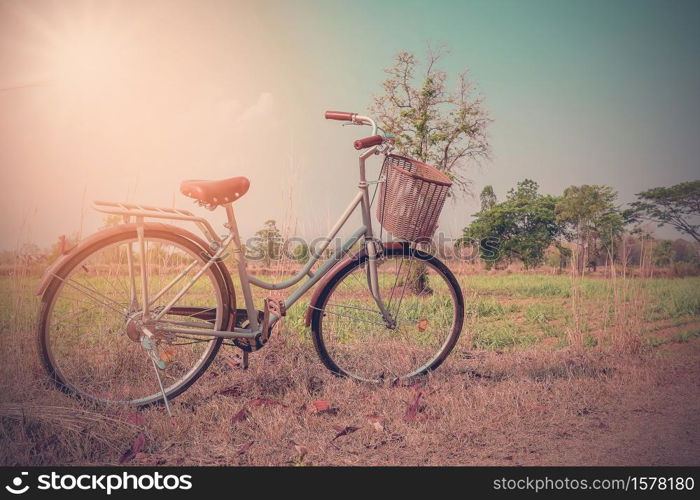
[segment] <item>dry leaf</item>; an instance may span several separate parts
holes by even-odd
[[[331,407],[329,402],[326,400],[316,400],[312,402],[312,406],[309,411],[314,414],[323,414],[338,415],[338,408]]]
[[[348,426],[344,427],[336,425],[334,425],[333,428],[337,433],[333,439],[332,441],[340,437],[356,432],[359,428],[360,427]]]
[[[234,369],[239,369],[242,365],[242,359],[240,356],[224,355],[223,354],[223,359],[226,364],[230,367]]]
[[[302,459],[308,454],[308,449],[304,446],[296,444],[294,444],[295,451],[299,454],[299,458]]]
[[[132,425],[137,426],[142,426],[146,424],[146,420],[144,416],[137,412],[133,412],[135,413],[129,413],[126,417],[126,422]]]
[[[119,460],[119,464],[125,463],[133,459],[143,448],[145,444],[145,435],[142,433],[138,433],[134,440],[131,444],[130,448],[121,456]]]
[[[327,411],[330,409],[330,405],[328,401],[326,400],[321,399],[313,401],[311,411],[313,413],[319,413]]]
[[[405,416],[405,420],[410,421],[415,420],[419,412],[420,408],[420,399],[422,395],[422,391],[416,391],[415,397],[412,402],[408,405]]]
[[[242,455],[246,453],[252,446],[254,444],[254,440],[243,445],[238,449],[237,454]]]
[[[373,428],[377,431],[379,432],[383,432],[384,431],[384,427],[382,423],[381,422],[382,418],[377,414],[375,413],[371,413],[373,414],[366,414],[365,417],[371,423]]]
[[[242,409],[231,418],[231,424],[235,423],[242,422],[246,420],[248,416],[248,412],[245,408],[243,409]]]
[[[171,348],[165,348],[167,349],[163,349],[160,353],[160,359],[165,362],[168,363],[174,361],[176,352],[175,349]]]
[[[236,369],[240,367],[240,363],[236,363],[236,362],[228,358],[224,358],[224,362],[230,367],[234,369]]]
[[[218,391],[218,394],[229,397],[237,397],[242,395],[244,391],[238,386],[231,386],[231,387]]]
[[[427,331],[426,330],[428,326],[428,321],[426,318],[422,318],[418,321],[417,326],[418,330],[421,332]]]

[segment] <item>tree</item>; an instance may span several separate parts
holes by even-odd
[[[102,227],[101,225],[100,229],[105,229],[116,226],[124,222],[124,217],[119,215],[109,214],[103,218]]]
[[[700,242],[700,224],[697,223],[700,216],[700,180],[690,182],[686,182],[668,187],[657,187],[637,194],[638,201],[632,203],[632,218],[637,221],[644,220],[655,222],[660,227],[667,224],[692,237],[696,242]]]
[[[248,257],[252,260],[262,260],[266,266],[269,266],[272,260],[278,258],[282,247],[282,240],[281,233],[277,227],[275,220],[267,220],[264,224],[263,228],[257,231],[250,247],[254,253]]]
[[[575,240],[577,245],[576,263],[578,273],[582,274],[585,267],[589,266],[595,267],[602,251],[606,257],[614,254],[614,246],[621,236],[624,229],[624,222],[622,214],[615,204],[618,195],[611,187],[602,185],[584,185],[566,187],[561,199],[556,207],[557,219],[564,227],[563,235],[569,240]]]
[[[53,243],[50,248],[48,253],[48,257],[49,261],[53,261],[69,251],[73,248],[79,243],[80,239],[77,232],[74,232],[68,235],[61,235],[56,242]]]
[[[295,245],[292,255],[293,259],[297,262],[301,264],[305,264],[309,261],[310,257],[310,253],[308,245],[304,242],[300,242],[296,247]]]
[[[438,69],[439,62],[449,52],[443,47],[434,50],[429,47],[425,65],[421,66],[414,54],[406,51],[399,52],[395,57],[393,65],[384,71],[389,76],[382,82],[383,94],[374,97],[371,111],[378,119],[382,128],[395,136],[397,152],[434,166],[446,174],[453,182],[458,191],[468,194],[471,183],[466,173],[467,165],[489,157],[490,147],[486,133],[487,126],[491,121],[480,97],[476,95],[466,70],[458,74],[455,89],[448,89],[448,73]],[[430,293],[425,265],[413,266],[409,277],[411,290],[415,293]]]
[[[378,118],[383,130],[395,135],[398,152],[434,166],[449,176],[460,191],[469,192],[470,181],[466,175],[466,168],[469,163],[488,158],[490,151],[486,130],[491,121],[480,96],[475,95],[474,86],[465,70],[458,74],[454,90],[448,89],[448,74],[437,68],[438,63],[448,52],[444,47],[436,50],[429,48],[425,66],[421,67],[413,53],[403,51],[396,54],[393,66],[384,70],[388,76],[382,84],[384,94],[375,96],[371,111]]]
[[[492,185],[486,185],[483,189],[480,195],[481,211],[484,212],[492,208],[497,202],[497,198],[493,189]]]
[[[656,243],[653,248],[652,257],[653,264],[656,266],[668,266],[674,262],[674,254],[673,245],[672,241],[668,240],[661,240]]]
[[[546,249],[552,244],[561,232],[561,226],[556,219],[555,208],[559,199],[549,195],[538,194],[538,184],[534,181],[527,179],[517,184],[516,188],[510,190],[505,201],[494,205],[488,210],[474,214],[475,220],[464,229],[462,242],[479,242],[482,249],[489,248],[490,252],[481,252],[481,258],[486,261],[488,267],[499,262],[510,262],[515,259],[521,260],[527,269],[539,266],[544,261]]]
[[[700,263],[700,244],[679,238],[672,242],[674,260],[678,262],[693,263],[695,264]]]

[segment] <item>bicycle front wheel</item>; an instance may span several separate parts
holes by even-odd
[[[218,351],[222,340],[205,334],[210,329],[224,330],[229,319],[231,299],[221,267],[215,265],[200,273],[209,258],[209,251],[192,235],[188,238],[171,230],[165,225],[146,225],[143,244],[143,258],[135,225],[127,225],[109,231],[73,256],[57,270],[43,297],[38,324],[38,340],[43,362],[51,378],[63,391],[97,402],[145,406],[163,401],[163,392],[171,399],[184,391],[203,373]],[[146,276],[148,312],[145,316],[142,274]],[[156,320],[159,313],[170,303],[171,308]],[[177,328],[189,330],[188,334],[176,332]]]
[[[377,261],[379,291],[386,310],[390,313],[393,323],[385,320],[369,288],[369,258],[363,256],[348,263],[332,277],[321,292],[312,312],[312,336],[318,353],[325,366],[337,374],[371,382],[406,380],[435,369],[444,361],[457,342],[463,325],[464,303],[460,287],[451,271],[434,256],[405,245],[399,248],[388,248]]]

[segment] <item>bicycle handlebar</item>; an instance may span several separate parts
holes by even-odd
[[[357,113],[346,112],[338,111],[325,111],[325,119],[339,120],[342,121],[353,121]]]
[[[326,111],[324,115],[326,119],[352,122],[353,124],[360,125],[368,125],[372,127],[372,136],[354,142],[354,147],[359,150],[372,146],[382,144],[384,139],[383,136],[377,135],[376,136],[378,128],[375,121],[371,117],[359,115],[357,113],[337,111]]]
[[[381,145],[384,140],[384,136],[379,135],[372,136],[357,140],[353,144],[355,149],[358,150],[365,149],[369,147],[374,146]]]

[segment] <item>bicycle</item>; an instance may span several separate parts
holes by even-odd
[[[360,152],[358,192],[320,246],[296,275],[274,284],[249,274],[232,204],[248,192],[249,180],[241,176],[219,181],[183,180],[180,191],[208,209],[225,208],[228,234],[219,237],[207,220],[186,210],[113,202],[93,202],[96,211],[120,216],[124,222],[91,235],[61,257],[47,269],[37,291],[41,301],[37,331],[41,358],[49,376],[62,391],[92,401],[143,406],[167,402],[189,388],[209,366],[223,343],[240,348],[245,368],[249,354],[265,346],[274,326],[305,293],[318,283],[306,311],[305,322],[322,363],[335,374],[373,383],[406,381],[437,368],[455,346],[463,325],[464,303],[460,286],[446,265],[420,247],[420,241],[432,237],[451,181],[436,169],[393,153],[393,138],[379,129],[373,119],[353,113],[328,111],[325,118],[372,127],[372,135],[353,143]],[[361,208],[362,225],[324,262],[312,270],[356,208]],[[380,194],[376,212],[382,226],[398,240],[383,243],[373,233],[369,189],[373,183]],[[272,291],[287,289],[307,279],[285,299],[266,297],[262,311],[255,308],[251,286]],[[245,306],[238,309],[233,281],[223,259],[231,247]],[[367,182],[365,160],[379,153],[385,156],[378,181]],[[195,223],[204,238],[178,226],[144,219],[178,220]],[[410,272],[423,267],[422,287],[417,288]],[[351,248],[359,241],[361,249],[349,256]]]

